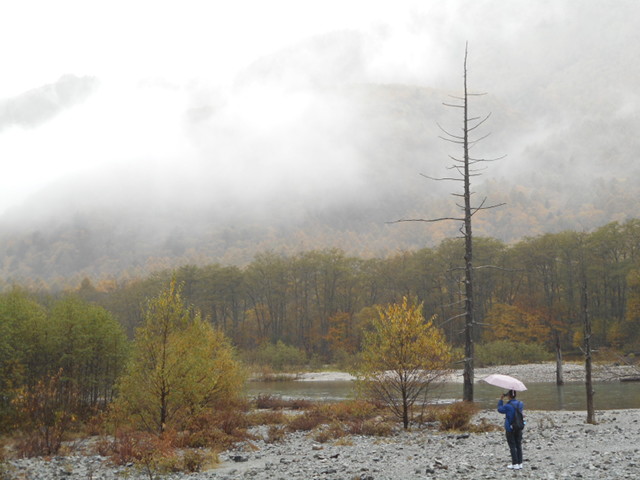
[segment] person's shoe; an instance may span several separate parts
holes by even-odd
[[[510,464],[512,465],[508,465],[507,468],[510,469],[517,469],[517,465],[515,464]]]
[[[523,468],[522,464],[518,464],[514,466],[514,470],[515,469],[519,470]]]

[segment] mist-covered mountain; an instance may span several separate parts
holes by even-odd
[[[459,183],[432,181],[419,174],[435,177],[451,176],[449,155],[460,156],[459,147],[442,140],[439,125],[451,132],[461,129],[461,111],[442,105],[461,93],[464,40],[456,37],[433,44],[419,76],[402,75],[402,58],[395,70],[380,67],[391,37],[388,32],[335,31],[296,43],[247,65],[229,89],[196,84],[175,90],[182,103],[179,121],[189,146],[171,163],[155,158],[133,158],[115,168],[92,169],[72,178],[63,178],[0,218],[0,273],[5,282],[42,278],[135,274],[179,264],[215,262],[243,264],[261,250],[289,252],[338,246],[351,254],[369,256],[433,245],[457,233],[458,225],[449,222],[388,224],[394,220],[454,216]],[[638,216],[640,164],[637,160],[640,97],[638,92],[640,36],[628,18],[638,10],[634,2],[621,2],[609,10],[596,3],[576,12],[528,7],[537,14],[521,20],[521,34],[509,41],[491,34],[469,47],[469,87],[488,94],[472,98],[472,115],[492,114],[477,134],[492,134],[473,148],[473,155],[489,159],[505,156],[473,179],[476,205],[487,196],[487,204],[507,204],[474,216],[474,233],[512,242],[526,236],[569,229],[581,231]],[[415,18],[415,31],[432,28],[432,20]],[[140,87],[175,91],[174,86],[155,83]]]

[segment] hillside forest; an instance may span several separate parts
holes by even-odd
[[[98,348],[99,358],[91,358],[91,369],[102,369],[103,392],[92,394],[108,400],[117,372],[112,370],[143,321],[145,306],[174,279],[181,287],[185,304],[198,311],[205,321],[224,333],[238,352],[254,362],[258,351],[276,345],[293,350],[298,356],[295,363],[338,364],[347,370],[360,350],[363,333],[376,315],[374,307],[400,301],[405,296],[424,304],[424,316],[433,317],[453,347],[461,347],[463,330],[461,278],[464,246],[461,239],[446,239],[436,247],[402,252],[383,258],[361,259],[336,249],[315,250],[288,256],[264,251],[245,267],[212,264],[203,266],[187,265],[135,279],[93,281],[86,277],[77,287],[58,294],[15,286],[1,295],[0,304],[3,334],[2,369],[29,372],[32,377],[64,367],[74,355],[68,349],[84,352]],[[551,354],[556,348],[579,356],[582,342],[581,293],[586,287],[589,315],[593,324],[592,345],[597,349],[609,348],[626,354],[640,351],[640,219],[622,223],[612,222],[588,234],[570,231],[527,238],[510,245],[492,238],[480,237],[475,241],[476,296],[476,341],[479,346],[511,341],[521,345],[533,345]]]
[[[183,297],[215,326],[222,329],[240,350],[252,349],[265,342],[281,342],[303,350],[309,357],[317,356],[325,362],[332,362],[340,352],[357,353],[362,329],[367,323],[372,306],[399,302],[404,295],[424,303],[425,316],[437,315],[436,324],[444,329],[449,341],[456,346],[460,344],[462,293],[461,289],[463,248],[462,239],[446,239],[436,247],[398,253],[384,258],[360,259],[337,249],[315,250],[288,256],[267,252],[260,253],[244,268],[214,264],[203,266],[187,265],[143,278],[119,282],[106,281],[94,285],[88,278],[72,293],[85,302],[104,307],[131,336],[139,324],[141,306],[168,283],[173,274],[184,286]],[[551,349],[551,340],[557,336],[563,349],[572,350],[581,332],[579,295],[586,285],[595,345],[640,352],[640,220],[631,220],[624,223],[612,222],[590,233],[565,232],[526,238],[514,244],[507,244],[493,238],[477,237],[474,247],[474,264],[477,286],[476,301],[477,341],[512,340],[524,343],[537,343]]]

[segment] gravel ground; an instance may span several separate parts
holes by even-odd
[[[500,475],[536,479],[571,479],[576,478],[597,479],[640,478],[640,409],[596,411],[596,425],[586,424],[586,412],[557,412],[525,411],[527,423],[523,441],[524,469],[512,472],[505,467],[511,462],[503,431],[474,434],[443,433],[432,429],[418,428],[386,438],[352,436],[341,444],[315,442],[307,433],[288,434],[282,442],[273,444],[260,440],[238,444],[234,449],[220,454],[221,463],[216,469],[194,474],[173,474],[160,477],[168,480],[241,479],[270,480],[318,479],[337,480],[430,479],[489,479]],[[8,460],[4,466],[5,478],[19,480],[52,480],[56,479],[83,480],[149,479],[149,475],[131,466],[113,467],[105,457],[90,455],[76,455],[63,457]],[[553,370],[545,366],[491,368],[491,373],[504,373],[518,375],[532,382],[553,380]],[[475,421],[485,420],[496,425],[502,425],[503,416],[493,409],[479,413]],[[583,373],[581,366],[565,367],[567,381],[575,374],[578,381]],[[606,374],[611,379],[611,373],[621,369],[602,369],[598,376]],[[482,378],[484,373],[477,369],[475,378]],[[266,432],[257,429],[258,436]]]
[[[526,383],[543,383],[547,382],[552,383],[556,381],[556,366],[555,362],[548,362],[536,364],[504,366],[499,366],[475,369],[474,374],[476,380],[482,379],[488,375],[494,373],[505,374],[514,376],[522,380]],[[592,369],[592,375],[593,381],[603,382],[612,381],[618,381],[622,378],[640,376],[640,367],[624,365],[595,364]],[[585,372],[584,363],[563,363],[564,382],[584,382],[585,378]],[[462,372],[453,375],[452,381],[457,381],[462,382]]]
[[[400,433],[390,438],[351,437],[352,445],[318,444],[302,433],[288,435],[283,443],[269,444],[261,440],[238,445],[236,449],[221,454],[222,462],[218,468],[197,474],[175,474],[159,477],[173,480],[220,479],[292,480],[301,479],[363,480],[368,479],[490,479],[500,475],[536,479],[608,479],[640,477],[640,410],[596,411],[597,425],[586,424],[585,412],[528,412],[523,444],[524,468],[519,471],[508,470],[509,456],[504,434],[500,431],[478,434],[452,434],[423,429]],[[132,467],[112,467],[105,458],[94,456],[53,457],[49,460],[31,459],[9,462],[9,479],[48,480],[58,479],[83,480],[148,479],[148,476]],[[500,425],[502,416],[494,411],[484,411],[478,416]]]
[[[474,375],[477,382],[492,373],[512,375],[524,381],[534,383],[556,382],[556,366],[554,361],[542,363],[521,365],[506,365],[474,369]],[[624,365],[603,365],[595,364],[592,370],[593,381],[619,381],[621,377],[640,376],[640,367],[636,367]],[[343,372],[313,372],[291,376],[299,381],[341,381],[354,380],[353,376]],[[583,382],[585,377],[584,363],[563,363],[564,382]],[[463,383],[462,370],[458,370],[450,375],[446,382]]]

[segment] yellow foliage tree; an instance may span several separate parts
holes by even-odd
[[[116,403],[117,411],[123,412],[140,427],[150,431],[162,432],[168,428],[180,429],[191,416],[207,408],[212,408],[218,401],[230,399],[239,394],[244,381],[239,364],[234,358],[233,349],[221,331],[215,329],[196,312],[192,311],[184,305],[179,288],[174,280],[167,289],[151,301],[144,315],[144,324],[137,330],[133,350],[133,358],[125,375],[121,378],[118,389],[119,393]]]
[[[449,372],[452,357],[451,348],[447,342],[442,331],[434,325],[433,318],[425,320],[422,311],[423,305],[412,303],[405,296],[401,303],[391,304],[384,308],[378,307],[378,318],[373,320],[370,331],[365,332],[363,343],[362,360],[357,373],[358,381],[366,393],[375,400],[384,402],[398,418],[402,420],[404,428],[408,428],[412,408],[416,400],[421,396],[426,396],[429,385],[438,380],[442,380]]]
[[[551,338],[551,330],[544,320],[543,316],[535,312],[528,312],[514,305],[500,304],[495,304],[490,310],[485,318],[485,322],[488,326],[483,333],[483,340],[488,341],[507,340],[525,343],[543,343],[547,341]]]

